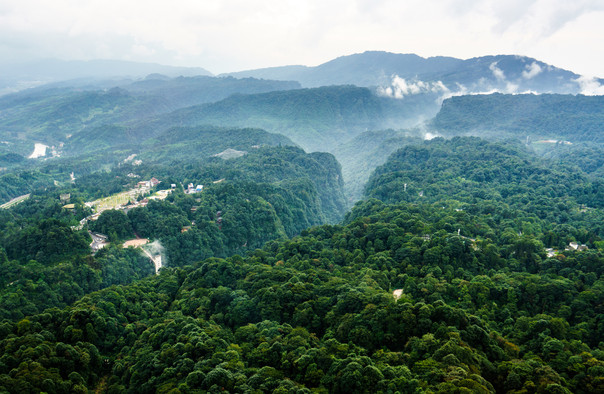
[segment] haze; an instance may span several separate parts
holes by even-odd
[[[328,1],[255,1],[231,0],[207,2],[184,0],[173,3],[157,0],[124,2],[115,0],[91,1],[59,0],[51,2],[36,0],[8,0],[0,2],[0,62],[17,62],[41,58],[56,58],[66,60],[114,59],[206,68],[215,74],[262,67],[292,64],[316,65],[338,56],[370,50],[382,50],[400,53],[416,53],[424,57],[440,55],[467,58],[489,54],[514,54],[530,56],[583,75],[604,76],[604,51],[599,50],[604,34],[604,2],[600,0],[569,1],[557,0],[538,0],[480,1],[476,0],[396,1],[386,0]]]

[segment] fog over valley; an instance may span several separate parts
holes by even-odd
[[[604,91],[601,45],[603,7],[600,1],[434,1],[274,2],[229,0],[211,3],[115,2],[47,3],[0,1],[0,392],[5,393],[215,393],[590,393],[604,392]]]

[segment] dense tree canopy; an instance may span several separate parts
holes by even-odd
[[[32,391],[62,392],[92,390],[143,392],[247,391],[302,392],[596,392],[604,390],[604,354],[602,347],[604,303],[601,189],[583,174],[546,166],[515,144],[491,144],[475,139],[436,140],[399,151],[374,174],[366,191],[370,198],[358,203],[341,224],[303,228],[313,216],[303,202],[320,200],[312,179],[299,184],[314,200],[292,192],[294,180],[275,182],[269,165],[265,174],[243,171],[241,165],[272,156],[252,157],[222,168],[219,161],[194,174],[196,178],[233,170],[228,181],[210,185],[202,194],[186,195],[177,189],[168,199],[131,210],[118,218],[140,235],[160,239],[168,251],[171,268],[162,269],[159,275],[134,281],[142,272],[136,251],[110,247],[94,255],[43,266],[39,261],[13,260],[15,250],[0,251],[5,289],[18,285],[19,291],[5,291],[2,300],[8,312],[0,328],[0,386],[9,392]],[[0,217],[17,240],[20,233],[12,224],[16,219],[35,227],[78,220],[58,209],[54,219],[24,219],[31,199]],[[589,250],[564,250],[571,241],[588,244]],[[64,282],[47,279],[59,274],[73,278],[69,289]],[[256,250],[245,253],[241,243],[253,239]],[[54,302],[27,297],[31,289]],[[181,226],[194,221],[192,228],[181,233]],[[544,247],[558,251],[549,256]]]

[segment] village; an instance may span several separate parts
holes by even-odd
[[[88,222],[97,220],[104,211],[111,210],[118,210],[126,212],[134,208],[147,206],[150,200],[163,200],[176,189],[177,184],[171,184],[169,189],[158,190],[154,193],[149,195],[161,182],[153,176],[150,180],[138,182],[135,188],[104,198],[90,202],[84,204],[93,210],[93,214],[81,220],[79,225],[71,228],[74,230],[81,230]],[[146,248],[144,246],[149,244],[150,240],[145,238],[135,238],[124,242],[122,246],[125,248],[131,247],[136,248],[141,248],[144,254],[151,259],[154,264],[156,275],[162,266],[162,260],[161,247],[154,247]],[[93,254],[105,247],[109,244],[107,235],[95,232],[88,231],[92,239],[91,247]],[[185,194],[194,194],[203,192],[203,185],[200,184],[196,185],[190,182],[184,190]],[[62,202],[68,202],[70,198],[70,194],[62,194],[60,198]],[[62,207],[68,209],[74,209],[76,204],[67,204]]]

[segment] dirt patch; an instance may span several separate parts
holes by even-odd
[[[135,247],[139,247],[148,243],[150,241],[147,239],[134,239],[126,241],[123,243],[123,247],[126,248],[131,246],[137,248]]]

